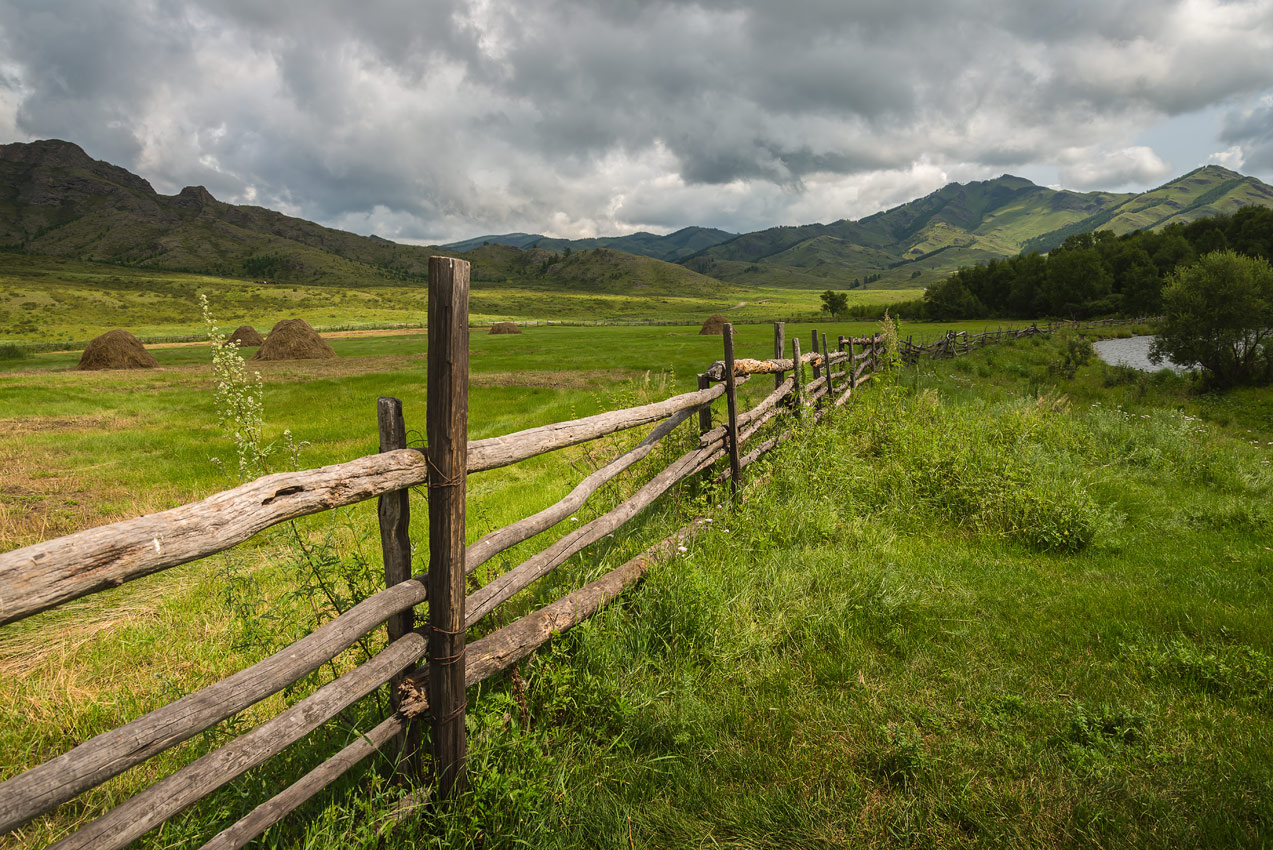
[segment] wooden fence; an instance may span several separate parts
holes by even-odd
[[[945,359],[965,354],[976,348],[1010,339],[1015,339],[1044,334],[1050,334],[1061,329],[1095,330],[1115,326],[1137,324],[1156,321],[1156,317],[1143,317],[1131,319],[1112,319],[1083,322],[1050,322],[1042,326],[1036,323],[1020,328],[1003,328],[970,335],[967,331],[958,332],[948,331],[933,342],[926,345],[913,343],[913,336],[899,342],[900,354],[904,363],[912,365],[925,356],[935,359]]]
[[[687,525],[604,576],[466,646],[466,631],[513,596],[630,520],[673,486],[727,458],[729,464],[712,479],[740,487],[744,469],[795,432],[781,428],[755,443],[766,425],[821,419],[884,368],[884,336],[837,337],[832,350],[826,335],[813,330],[807,352],[792,338],[788,357],[784,323],[775,323],[772,359],[736,359],[731,325],[725,325],[723,358],[698,375],[698,390],[656,402],[471,442],[467,441],[469,267],[464,261],[435,257],[430,260],[428,315],[427,449],[407,449],[401,402],[383,397],[377,406],[381,452],[342,464],[267,476],[181,507],[92,529],[0,554],[0,625],[143,576],[227,550],[277,523],[377,497],[386,586],[280,652],[0,783],[0,832],[7,832],[205,730],[301,679],[383,624],[389,640],[381,652],[263,723],[157,782],[55,844],[55,848],[121,848],[295,743],[386,683],[391,685],[391,714],[374,728],[204,844],[204,848],[240,848],[382,747],[404,754],[407,773],[423,775],[422,728],[426,715],[431,729],[433,776],[440,799],[465,787],[465,689],[508,669],[556,634],[584,620],[631,585],[694,530]],[[639,444],[586,477],[561,501],[464,546],[466,477],[643,425],[656,425]],[[570,517],[601,487],[645,457],[681,424],[696,418],[700,437],[693,448],[648,480],[631,497],[467,595],[465,578],[493,557]],[[954,356],[989,342],[1049,332],[1060,326],[976,334],[949,333],[930,345],[901,344],[903,358]],[[407,487],[428,485],[428,573],[411,576]],[[749,410],[738,410],[738,386],[773,374],[774,389]],[[428,623],[417,624],[414,607],[428,602]],[[714,425],[713,403],[724,397],[724,420]]]
[[[449,258],[431,258],[428,306],[427,449],[407,449],[400,401],[379,401],[380,453],[344,463],[267,476],[181,507],[92,529],[0,554],[0,625],[152,573],[227,550],[277,523],[377,497],[386,586],[282,651],[222,680],[167,704],[0,783],[0,833],[14,829],[300,680],[383,624],[389,641],[380,652],[264,722],[143,790],[55,844],[55,848],[121,848],[293,744],[388,682],[392,687],[391,714],[374,728],[207,842],[206,848],[240,848],[382,747],[405,753],[408,772],[421,773],[426,760],[418,748],[426,715],[432,732],[432,774],[441,800],[465,785],[465,689],[504,671],[558,633],[587,618],[629,586],[694,530],[688,525],[596,580],[466,646],[465,631],[513,596],[628,521],[679,482],[728,458],[728,467],[711,477],[739,487],[745,468],[794,432],[783,428],[757,443],[765,426],[821,418],[873,377],[882,364],[883,337],[837,338],[833,351],[825,334],[813,333],[807,353],[794,338],[787,356],[784,324],[776,322],[772,359],[735,359],[731,326],[725,325],[723,358],[699,376],[698,390],[639,406],[467,442],[469,264]],[[465,546],[466,477],[643,425],[655,425],[639,444],[586,477],[561,501]],[[467,595],[465,577],[495,556],[570,517],[600,487],[645,457],[679,425],[696,418],[700,435],[695,446],[640,486],[631,497]],[[411,576],[406,489],[422,483],[428,486],[429,564],[426,574]],[[739,411],[737,387],[768,373],[774,376],[774,390],[749,410]],[[715,425],[713,403],[725,398],[725,419]],[[428,602],[428,622],[417,624],[414,607]]]

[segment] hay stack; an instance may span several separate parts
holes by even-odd
[[[251,325],[242,325],[235,330],[230,336],[228,341],[238,343],[240,347],[249,346],[259,346],[263,344],[265,340]]]
[[[115,329],[97,337],[88,343],[76,368],[82,370],[138,369],[158,367],[157,361],[134,335],[122,329]]]
[[[272,329],[261,346],[250,360],[257,361],[266,361],[308,359],[332,359],[338,356],[327,342],[322,339],[306,321],[300,319],[280,320]]]
[[[714,314],[703,322],[702,326],[699,332],[700,335],[723,335],[723,327],[726,322],[725,318],[720,314]]]
[[[522,332],[518,326],[512,322],[497,322],[491,326],[489,334],[521,334]]]

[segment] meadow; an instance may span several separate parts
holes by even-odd
[[[521,683],[499,682],[470,695],[473,787],[451,812],[421,811],[395,827],[384,816],[403,789],[384,780],[384,766],[347,782],[265,837],[265,847],[736,846],[1263,846],[1273,818],[1273,630],[1266,612],[1273,565],[1273,400],[1265,390],[1209,397],[1178,376],[1135,373],[1090,361],[1064,373],[1065,339],[1034,338],[906,370],[757,466],[743,500],[731,508],[709,487],[687,487],[517,601],[514,612],[559,595],[701,514],[714,520],[681,556],[658,567],[641,587],[522,666]],[[379,558],[372,506],[282,527],[234,554],[184,566],[0,629],[0,779],[257,659],[311,625],[315,609],[374,587]],[[233,483],[209,458],[234,455],[216,425],[205,346],[158,347],[159,370],[125,373],[74,373],[74,352],[0,362],[0,549],[184,502]],[[481,438],[684,391],[720,352],[721,340],[685,327],[534,328],[519,336],[472,335],[471,438]],[[412,445],[424,420],[424,335],[405,333],[333,340],[338,362],[262,364],[268,439],[281,447],[285,428],[304,444],[297,462],[308,467],[375,452],[375,397],[400,396]],[[471,478],[469,539],[555,501],[589,470],[637,438],[616,439]],[[354,735],[383,708],[383,694],[303,746],[259,769],[142,842],[157,848],[202,840]],[[3,839],[0,846],[39,846],[331,677],[334,667]],[[739,325],[738,355],[765,357],[772,348],[768,325]],[[591,518],[635,485],[610,487],[580,518]],[[829,335],[871,333],[874,325],[822,322]],[[413,538],[423,540],[423,499],[415,496]],[[526,543],[489,567],[498,573],[530,549]],[[947,327],[902,327],[921,341]],[[787,328],[806,343],[811,325]]]
[[[403,323],[424,323],[426,286],[424,280],[396,285],[346,287],[262,282],[54,258],[10,252],[0,254],[0,343],[83,342],[113,328],[123,328],[143,338],[202,334],[198,293],[206,293],[216,313],[230,328],[249,323],[264,333],[281,318],[303,318],[316,328],[375,327]],[[733,321],[755,321],[791,317],[817,317],[821,308],[818,291],[778,288],[725,287],[725,294],[641,294],[565,292],[558,283],[536,287],[475,281],[470,313],[474,322],[512,321],[635,322],[699,323],[712,313],[722,313]],[[850,305],[891,303],[919,298],[923,289],[850,291]]]

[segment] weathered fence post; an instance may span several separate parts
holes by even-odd
[[[725,379],[727,406],[727,434],[730,462],[732,491],[736,495],[741,484],[741,468],[738,438],[736,384],[734,372],[735,363],[732,324],[726,322],[723,327]]]
[[[785,348],[785,322],[774,322],[774,358],[777,360],[782,359]],[[775,375],[775,390],[784,382],[784,372],[777,372]]]
[[[700,406],[698,413],[698,418],[700,435],[712,429],[712,415],[710,403]],[[711,385],[711,381],[705,373],[700,373],[697,377],[697,386],[699,390],[709,389]]]
[[[826,334],[822,332],[821,336],[823,359],[825,366],[824,370],[827,383],[826,394],[823,407],[834,403],[834,386],[832,376],[832,367],[829,355],[829,351]]]
[[[435,773],[440,799],[452,798],[466,787],[466,760],[464,662],[465,632],[465,511],[467,458],[469,262],[444,257],[429,258],[427,389],[427,444],[429,511],[429,695],[432,725]]]
[[[854,339],[851,337],[847,339],[847,347],[848,357],[846,361],[847,365],[847,372],[849,380],[849,387],[854,390],[857,386],[856,371],[857,364],[855,360],[854,349]]]
[[[798,337],[793,337],[792,341],[793,353],[793,410],[797,418],[802,418],[803,414],[802,383],[803,373],[801,358],[800,343]]]
[[[818,339],[818,332],[815,328],[811,333],[811,352],[815,355],[819,352]],[[816,358],[811,364],[812,381],[816,382],[820,376],[820,370]]]
[[[377,506],[386,588],[411,578],[411,558],[409,532],[410,511],[407,489],[379,496]],[[407,448],[407,443],[402,404],[398,398],[380,397],[377,402],[380,453]],[[398,772],[417,780],[421,779],[420,760],[421,729],[419,722],[412,722],[405,733],[390,744],[390,751],[396,751]],[[411,632],[415,626],[414,609],[409,608],[389,617],[385,624],[389,644]],[[398,686],[409,670],[389,680],[391,710],[397,711],[400,700]]]

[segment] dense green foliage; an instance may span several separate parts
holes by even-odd
[[[1205,254],[1196,263],[1176,269],[1162,293],[1165,320],[1153,343],[1152,356],[1168,358],[1182,365],[1200,365],[1213,383],[1225,387],[1243,383],[1273,383],[1273,356],[1269,344],[1273,329],[1273,269],[1267,259],[1249,257],[1227,250]]]
[[[834,318],[838,318],[843,316],[847,313],[848,307],[848,294],[841,292],[837,292],[830,290],[826,290],[820,296],[822,303],[822,311]]]
[[[1109,230],[1071,235],[1046,257],[1033,252],[962,269],[925,293],[926,316],[935,320],[966,318],[1023,318],[1046,315],[1075,319],[1104,315],[1151,315],[1161,312],[1163,282],[1179,265],[1193,262],[1202,253],[1228,248],[1251,257],[1273,258],[1273,208],[1245,207],[1231,215],[1203,219],[1187,224],[1174,224],[1158,231],[1137,231],[1119,236]]]

